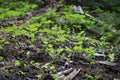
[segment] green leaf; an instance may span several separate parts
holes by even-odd
[[[53,74],[52,76],[54,79],[58,79],[59,77],[57,74]]]
[[[38,74],[37,77],[41,79],[43,76],[43,74]]]
[[[109,54],[108,57],[109,57],[111,62],[113,62],[115,57],[115,54],[113,53],[111,54]]]
[[[0,61],[3,61],[4,59],[4,57],[2,56],[0,56]]]
[[[19,66],[20,65],[20,61],[19,60],[15,60],[14,64],[15,66]]]
[[[66,51],[71,52],[73,51],[68,47],[67,46]]]
[[[55,66],[53,65],[49,67],[51,68],[49,69],[54,70],[55,68]]]
[[[53,47],[53,45],[52,44],[48,44],[48,47]]]
[[[3,48],[0,44],[0,50],[4,49]]]
[[[82,52],[83,50],[81,46],[75,46],[74,49],[76,51]]]

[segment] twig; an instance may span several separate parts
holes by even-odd
[[[76,75],[80,72],[81,68],[80,67],[77,71],[76,69],[63,79],[64,80],[73,80],[71,79],[75,78]]]
[[[57,73],[58,77],[59,76],[69,73],[74,70],[72,69],[74,68],[70,68],[68,69]]]

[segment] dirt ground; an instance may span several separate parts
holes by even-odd
[[[100,60],[95,59],[89,60],[77,54],[73,55],[69,61],[68,61],[63,58],[61,58],[57,60],[53,60],[48,54],[44,54],[44,51],[37,51],[39,50],[37,49],[42,47],[37,45],[40,44],[42,44],[36,40],[37,41],[33,44],[36,46],[30,46],[32,45],[26,42],[24,42],[28,39],[24,36],[19,36],[18,39],[14,40],[13,41],[10,34],[8,35],[1,33],[1,37],[7,37],[8,41],[11,42],[9,45],[5,45],[3,50],[1,52],[0,50],[0,55],[4,56],[6,58],[2,61],[0,61],[0,80],[41,80],[36,75],[40,73],[44,74],[44,76],[42,80],[55,80],[52,78],[52,74],[57,74],[61,72],[65,72],[60,74],[65,76],[67,76],[75,70],[77,71],[80,70],[72,79],[65,79],[68,80],[120,80],[120,52],[118,51],[115,52],[115,62],[114,60],[115,65],[113,64],[104,63],[96,62]],[[30,14],[26,16],[29,16],[29,18],[25,19],[24,22],[28,19],[33,16],[42,14],[42,13],[46,12],[47,8],[49,8],[49,5],[45,7],[30,13]],[[18,66],[14,66],[14,64],[13,64],[16,59],[19,59],[21,62],[22,63]],[[45,66],[46,65],[51,65],[51,64],[55,66],[55,69],[53,70],[47,69]],[[15,42],[19,41],[24,43],[20,46],[16,46]],[[24,57],[27,55],[23,54],[27,52],[30,51],[31,54],[27,57]],[[41,64],[35,64],[31,61],[39,62]],[[44,67],[45,68],[40,68],[40,66],[44,66]],[[69,45],[67,44],[65,45],[69,47]],[[20,25],[24,24],[23,22],[22,24],[18,24]],[[9,24],[11,25],[15,24],[13,23],[14,24]],[[32,15],[32,16],[29,15],[33,14]],[[23,19],[22,17],[21,19]],[[6,23],[7,25],[7,22]],[[23,73],[24,72],[26,73]]]

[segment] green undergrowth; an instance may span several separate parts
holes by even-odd
[[[99,39],[101,40],[97,40],[90,36],[91,37],[86,37],[87,30],[90,28],[92,29],[92,26],[90,25],[94,25],[94,19],[90,19],[82,15],[76,13],[72,10],[72,6],[70,6],[68,10],[68,8],[62,8],[63,12],[55,13],[53,10],[49,9],[51,10],[47,13],[40,16],[33,17],[33,18],[28,21],[27,21],[26,25],[21,26],[17,26],[7,27],[3,29],[1,29],[2,32],[6,34],[10,34],[14,41],[15,40],[19,37],[23,36],[28,38],[27,39],[26,42],[30,42],[32,45],[36,45],[34,44],[36,41],[40,41],[41,43],[42,44],[37,44],[42,46],[42,49],[39,49],[46,51],[44,52],[48,54],[54,59],[62,57],[67,56],[68,59],[72,56],[77,52],[79,54],[85,53],[86,57],[87,58],[91,58],[95,57],[92,55],[97,52],[102,53],[104,54],[106,49],[109,48],[109,42],[106,42],[106,40],[107,36],[104,37],[104,36]],[[17,41],[20,43],[22,42]],[[1,48],[2,50],[2,45]]]
[[[0,21],[7,20],[18,17],[19,16],[24,16],[26,12],[28,12],[33,10],[38,7],[36,6],[38,5],[30,3],[23,1],[13,1],[11,0],[7,1],[3,1],[1,0],[0,3]]]

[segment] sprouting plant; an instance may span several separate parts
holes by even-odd
[[[0,61],[3,61],[4,59],[4,57],[2,56],[0,56]]]
[[[50,70],[54,70],[55,68],[54,64],[53,66],[52,64],[50,67]]]
[[[67,46],[65,50],[71,53],[72,52],[74,51],[68,47]]]
[[[5,71],[4,69],[5,74],[9,74],[10,72],[9,68],[7,67],[5,67]]]
[[[2,39],[0,39],[0,50],[3,50],[5,44],[6,45],[11,43],[9,42],[4,38]]]
[[[41,74],[35,75],[40,79],[42,79],[43,75],[44,74],[39,73]]]
[[[12,37],[14,37],[14,38],[18,36],[27,34],[27,31],[23,30],[19,30],[13,34]]]
[[[18,71],[17,74],[20,75],[25,75],[25,72],[21,71]]]
[[[26,27],[26,31],[27,30],[30,32],[36,32],[41,25],[42,24],[36,23],[32,24],[30,24]]]
[[[5,42],[5,39],[1,39],[0,42],[0,50],[4,49],[3,48],[2,44]]]
[[[59,48],[56,50],[57,54],[58,54],[64,51],[64,48]]]
[[[58,80],[59,76],[57,74],[53,74],[52,77],[56,80]]]
[[[62,36],[57,38],[56,37],[56,41],[61,42],[65,42],[67,40],[65,35],[60,35],[58,36]]]
[[[93,57],[93,55],[95,52],[94,48],[93,50],[92,47],[84,49],[84,51],[88,58]]]
[[[21,64],[19,60],[15,60],[14,64],[15,66],[19,66]]]
[[[13,32],[18,29],[17,27],[19,26],[11,26],[13,27],[8,27],[1,29],[1,31],[7,34],[8,33]]]
[[[83,52],[83,48],[80,46],[76,46],[75,45],[74,50],[79,52]]]
[[[4,49],[3,48],[0,44],[0,50]]]
[[[88,79],[93,80],[95,78],[91,75],[86,73],[85,75]]]
[[[55,52],[54,48],[52,47],[48,48],[47,47],[46,51],[53,59],[57,58],[57,54]]]
[[[113,53],[109,54],[108,57],[109,57],[111,62],[113,62],[115,58],[115,54]]]

